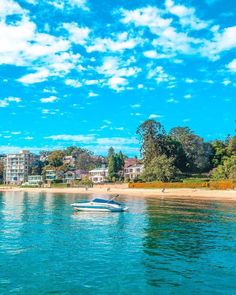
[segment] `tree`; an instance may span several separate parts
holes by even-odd
[[[181,143],[187,158],[187,170],[190,172],[202,172],[207,170],[210,166],[210,156],[212,152],[211,149],[210,145],[204,143],[203,139],[200,137],[196,135],[187,127],[176,127],[170,130],[170,136],[175,140]]]
[[[116,157],[115,155],[111,155],[109,158],[108,163],[108,177],[110,181],[112,181],[116,179],[118,177],[117,172],[118,168],[117,170],[117,164]]]
[[[63,158],[65,155],[66,154],[62,151],[60,150],[56,150],[52,152],[51,152],[48,157],[48,161],[49,165],[54,167],[58,167],[62,165],[63,165]]]
[[[125,161],[124,160],[125,158],[122,152],[121,151],[117,154],[116,155],[116,160],[117,172],[121,171],[123,170]]]
[[[147,120],[139,126],[136,132],[136,133],[140,138],[141,143],[141,147],[140,151],[142,156],[143,156],[144,164],[145,167],[149,165],[153,158],[161,155],[166,154],[166,134],[164,129],[161,123],[157,122],[154,120]]]
[[[230,156],[232,155],[236,155],[236,136],[234,136],[228,140],[227,150],[227,154]]]
[[[174,164],[175,159],[173,158],[169,158],[168,159],[166,155],[162,155],[153,158],[150,163],[146,166],[144,171],[141,177],[144,181],[160,181],[167,182],[173,180],[174,180],[178,172]]]
[[[45,166],[43,162],[39,160],[35,160],[35,162],[34,160],[30,168],[30,174],[35,175],[41,175],[42,171],[42,168]]]
[[[219,140],[214,140],[216,141],[211,142],[211,146],[213,151],[212,156],[210,160],[211,160],[212,167],[214,168],[223,163],[223,159],[226,157],[227,153],[226,145],[223,141]]]
[[[3,180],[4,172],[4,165],[2,161],[0,161],[0,184]]]
[[[214,169],[213,168],[212,174],[212,178],[215,179],[231,179],[236,180],[236,156],[232,156],[230,157],[225,159],[223,163]]]
[[[108,151],[108,155],[107,156],[109,162],[109,158],[115,154],[115,151],[113,147],[110,147]]]

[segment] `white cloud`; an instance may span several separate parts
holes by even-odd
[[[230,80],[226,79],[221,83],[226,86],[227,86],[231,84],[233,82]]]
[[[88,96],[91,97],[97,97],[99,95],[96,93],[91,91],[91,92],[88,93]]]
[[[236,72],[236,59],[232,60],[227,66],[228,70],[234,73]]]
[[[169,103],[178,103],[179,101],[173,98],[171,98],[166,101]]]
[[[131,108],[140,108],[142,106],[139,104],[135,104],[131,105]]]
[[[82,85],[79,81],[72,79],[66,79],[65,82],[66,85],[71,86],[75,88],[83,87],[82,86]]]
[[[151,50],[143,52],[143,55],[148,58],[153,59],[164,59],[173,57],[173,54],[169,54],[171,53],[167,54],[159,53],[155,50]],[[152,44],[156,44],[157,41],[156,41]]]
[[[51,96],[46,98],[42,98],[39,100],[43,103],[52,103],[58,100],[59,99],[55,96]]]
[[[90,33],[90,29],[87,27],[80,27],[75,23],[64,23],[63,25],[64,29],[66,29],[69,33],[69,37],[71,41],[72,42],[76,44],[84,45],[86,42],[88,38]]]
[[[68,9],[75,8],[79,8],[88,12],[89,8],[87,5],[87,1],[85,0],[51,0],[47,3],[53,6],[57,9],[63,10]]]
[[[201,20],[195,16],[195,9],[191,7],[187,7],[183,5],[175,5],[174,1],[172,0],[166,0],[165,2],[166,8],[168,11],[170,13],[179,17],[180,24],[185,27],[188,26],[195,30],[199,30],[204,29],[208,26],[208,22]]]
[[[118,144],[120,145],[137,144],[138,142],[138,140],[137,139],[133,137],[129,138],[117,137],[112,137],[110,138],[98,138],[96,141],[97,144],[108,145],[114,146]]]
[[[162,15],[163,14],[162,10],[161,10],[156,7],[149,6],[147,7],[141,8],[134,10],[127,10],[121,9],[120,12],[122,15],[121,23],[128,24],[133,23],[137,28],[138,26],[149,27],[150,30],[155,33],[157,29],[162,29],[168,27],[172,21],[172,19],[168,18],[163,18]]]
[[[195,83],[194,82],[194,80],[189,78],[186,78],[184,81],[189,84]]]
[[[214,61],[220,58],[220,56],[221,52],[222,52],[236,48],[236,26],[228,27],[221,31],[220,30],[218,26],[214,26],[212,29],[213,35],[213,39],[209,40],[205,40],[204,45],[201,47],[200,52],[203,56],[205,56]]]
[[[88,53],[96,51],[103,52],[110,51],[112,52],[123,51],[126,49],[132,49],[143,41],[139,38],[130,38],[127,32],[123,32],[125,33],[120,33],[115,36],[112,38],[97,38],[91,43],[93,44],[86,47]]]
[[[19,103],[21,102],[21,98],[15,97],[7,97],[1,100],[0,101],[0,108],[8,107],[12,102]]]
[[[148,118],[151,119],[162,118],[163,116],[162,115],[154,114],[150,114]]]
[[[3,108],[9,106],[9,103],[8,102],[4,100],[0,100],[0,108]]]
[[[57,141],[57,140],[64,141],[72,141],[77,142],[88,143],[94,140],[94,136],[92,135],[70,135],[63,134],[59,135],[53,135],[46,137],[43,138],[48,139],[49,139]]]
[[[150,64],[150,69],[147,76],[148,79],[155,79],[157,83],[168,82],[174,83],[173,82],[175,79],[176,78],[172,76],[168,74],[167,74],[162,66],[158,66],[153,68],[153,64]]]
[[[128,83],[127,79],[120,77],[115,77],[115,76],[111,78],[108,81],[108,83],[109,87],[117,91],[120,91],[125,89],[121,86],[126,86]]]
[[[7,16],[12,15],[23,14],[24,12],[24,11],[20,5],[16,2],[11,0],[1,0],[1,4],[0,15],[1,18],[5,18]]]
[[[25,75],[26,76],[23,76],[16,81],[18,81],[25,84],[30,84],[39,83],[47,80],[47,79],[50,75],[50,73],[48,69],[39,69],[37,72]]]
[[[187,99],[191,99],[192,97],[192,95],[191,94],[188,94],[184,95],[184,98]]]
[[[142,114],[138,112],[134,113],[130,113],[131,116],[141,116]]]

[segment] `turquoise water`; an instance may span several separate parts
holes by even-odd
[[[6,192],[0,194],[0,294],[27,294],[31,295],[46,294],[202,294],[236,294],[236,202],[202,201],[179,199],[135,199],[122,198],[131,209],[126,213],[74,213],[70,207],[70,203],[83,198],[77,195],[62,195]]]

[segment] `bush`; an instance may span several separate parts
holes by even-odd
[[[170,181],[174,179],[177,175],[178,171],[174,165],[174,159],[172,158],[167,158],[167,156],[163,155],[155,157],[154,157],[148,166],[146,166],[144,171],[141,177],[144,181],[156,181],[154,180],[161,181]]]
[[[228,180],[229,181],[220,181],[200,182],[191,182],[193,183],[187,182],[186,183],[180,182],[157,182],[137,183],[129,183],[129,188],[154,188],[158,189],[167,188],[200,188],[219,189],[225,190],[228,189],[236,189],[236,182],[231,180],[232,181]]]
[[[236,156],[232,156],[230,157],[225,159],[222,165],[220,165],[212,171],[212,178],[217,180],[224,179],[231,179],[236,180]]]

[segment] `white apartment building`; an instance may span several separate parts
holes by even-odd
[[[28,184],[31,185],[38,185],[43,182],[43,176],[41,175],[29,175],[28,178]]]
[[[108,176],[108,169],[106,168],[98,168],[96,169],[90,170],[89,173],[89,179],[94,183],[101,183],[105,182],[105,181]]]
[[[124,172],[124,176],[127,180],[128,179],[132,180],[141,175],[144,169],[144,166],[141,164],[133,164],[135,165],[131,165],[127,167],[125,167]]]
[[[19,153],[12,154],[8,154],[5,159],[4,176],[4,182],[7,184],[20,184],[27,181],[30,167],[33,161],[33,155],[29,152],[30,151],[24,150]]]

